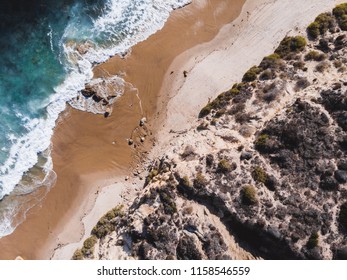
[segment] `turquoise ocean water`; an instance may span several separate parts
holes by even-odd
[[[92,68],[94,64],[102,62],[111,56],[125,52],[135,44],[145,39],[162,27],[172,10],[188,3],[188,0],[169,0],[165,1],[147,0],[36,0],[29,1],[18,0],[0,2],[0,60],[2,64],[0,68],[0,237],[12,233],[16,226],[24,220],[27,210],[41,200],[56,180],[50,156],[50,140],[59,114],[92,77]],[[83,56],[76,51],[76,46],[87,44],[92,47]]]

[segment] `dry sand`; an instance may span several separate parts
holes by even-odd
[[[80,221],[83,216],[88,232],[93,223],[102,212],[100,208],[108,198],[107,207],[113,203],[109,198],[114,191],[110,189],[102,189],[96,205],[88,215],[84,215],[92,208],[95,197],[96,188],[115,182],[122,188],[126,188],[126,184],[120,183],[129,172],[133,157],[140,157],[133,148],[128,147],[126,141],[142,116],[149,118],[149,127],[156,138],[156,146],[152,156],[162,155],[171,136],[170,130],[179,131],[196,124],[197,114],[209,99],[230,88],[233,83],[239,81],[246,70],[272,52],[279,42],[289,31],[297,29],[303,30],[319,13],[330,10],[334,5],[345,1],[321,0],[247,0],[239,17],[231,22],[240,12],[243,2],[223,0],[207,1],[199,0],[181,10],[173,12],[164,28],[145,41],[135,46],[127,59],[112,58],[106,63],[95,69],[95,77],[105,76],[106,71],[114,75],[123,70],[126,74],[125,79],[138,88],[144,111],[140,110],[136,96],[124,95],[115,105],[113,116],[108,119],[69,109],[60,119],[64,120],[57,127],[53,141],[53,157],[55,169],[58,175],[58,181],[41,206],[30,212],[27,220],[10,236],[0,240],[0,257],[13,259],[18,255],[31,259],[49,258],[59,243],[69,243],[78,242],[83,235],[84,229]],[[79,242],[57,251],[56,258],[67,258]],[[114,193],[114,204],[122,200]],[[183,71],[187,71],[187,78],[183,76]],[[124,176],[117,179],[117,175]]]

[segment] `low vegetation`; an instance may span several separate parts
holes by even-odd
[[[200,189],[206,186],[207,184],[207,180],[204,175],[200,172],[198,172],[195,177],[193,182],[193,186],[196,188]]]
[[[305,56],[305,60],[312,61],[312,60],[317,61],[322,61],[326,59],[326,55],[323,53],[316,51],[313,50],[313,51],[308,52]]]
[[[159,174],[159,170],[155,169],[152,169],[149,173],[147,177],[146,176],[146,181],[145,183],[146,185],[150,183],[153,179],[155,177]]]
[[[331,13],[323,13],[316,17],[315,21],[308,26],[307,31],[308,34],[311,39],[317,39],[319,35],[324,35],[327,31],[335,26],[335,22],[334,18]]]
[[[122,210],[123,209],[123,205],[121,205],[114,208],[107,213],[98,221],[97,225],[93,228],[92,233],[92,235],[94,235],[99,238],[99,239],[104,237],[108,234],[114,230],[114,226],[111,221],[116,217],[122,217],[124,214]]]
[[[253,205],[257,204],[258,200],[257,197],[256,190],[253,186],[249,185],[248,185],[244,187],[243,188],[241,191],[242,203],[243,203],[247,205]]]
[[[285,37],[281,42],[277,49],[276,48],[275,53],[279,55],[280,57],[284,59],[289,60],[293,58],[293,54],[296,54],[303,51],[306,47],[307,43],[305,38],[301,36],[297,36],[293,37]]]
[[[268,175],[265,171],[264,169],[259,166],[258,166],[256,167],[255,167],[252,173],[252,176],[253,178],[256,182],[266,184],[266,183],[268,180]]]
[[[267,134],[263,134],[259,135],[259,136],[255,142],[255,144],[258,149],[263,147],[265,146],[268,139],[269,139],[269,135]]]
[[[228,160],[224,159],[223,159],[219,161],[218,165],[217,172],[223,173],[227,173],[231,171],[232,171],[232,166]]]
[[[342,30],[346,31],[347,29],[347,3],[342,4],[338,5],[333,9],[333,14],[336,18],[339,26]]]
[[[281,57],[279,54],[275,53],[273,54],[272,54],[263,58],[263,59],[259,66],[261,68],[264,70],[269,69],[275,69],[279,67],[281,63]]]
[[[317,232],[313,233],[312,233],[308,240],[307,244],[306,245],[308,249],[312,249],[318,246],[319,242],[319,236]]]
[[[261,69],[256,66],[254,66],[250,68],[244,75],[242,79],[243,82],[251,82],[256,80],[257,79],[257,75],[261,72]]]

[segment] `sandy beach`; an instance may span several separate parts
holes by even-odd
[[[216,0],[212,1],[198,0],[189,5],[173,12],[163,29],[132,48],[131,53],[124,59],[114,57],[95,68],[95,77],[103,77],[123,73],[125,80],[138,89],[138,97],[132,92],[125,93],[115,104],[112,115],[106,119],[100,115],[94,115],[68,108],[59,119],[52,142],[52,152],[54,167],[58,177],[56,184],[39,206],[35,207],[28,213],[26,221],[19,226],[13,234],[0,239],[0,259],[13,259],[20,256],[26,259],[69,259],[72,253],[89,234],[96,221],[109,209],[120,203],[128,203],[136,194],[136,190],[142,187],[143,179],[146,175],[145,164],[157,156],[162,155],[172,136],[172,131],[183,131],[197,122],[197,114],[209,99],[230,88],[233,83],[240,80],[244,72],[274,50],[282,38],[291,31],[302,30],[320,13],[329,10],[335,5],[345,1],[323,0],[316,1],[262,0]],[[148,122],[145,128],[139,128],[139,120],[145,116]],[[135,139],[134,145],[128,146],[127,138]],[[143,145],[139,140],[143,135],[146,139]],[[139,171],[138,176],[133,176],[134,169]],[[129,176],[129,180],[125,182],[125,176]]]
[[[27,218],[10,236],[5,237],[0,240],[0,259],[13,259],[19,255],[26,259],[48,259],[52,257],[54,250],[62,245],[79,241],[85,232],[81,220],[90,210],[95,202],[98,192],[104,187],[115,183],[124,182],[124,177],[132,175],[132,170],[136,168],[140,158],[145,159],[143,153],[151,147],[156,128],[150,124],[157,109],[157,101],[163,78],[174,58],[184,51],[196,45],[209,41],[215,37],[221,27],[230,22],[239,15],[244,1],[234,1],[232,5],[227,5],[229,1],[221,1],[196,1],[192,4],[173,12],[164,28],[143,42],[132,48],[131,53],[125,60],[115,57],[105,64],[95,69],[95,77],[104,76],[106,71],[112,75],[121,71],[126,73],[125,80],[133,84],[138,89],[142,107],[141,111],[139,100],[134,93],[124,94],[114,105],[113,114],[107,119],[100,115],[93,115],[68,108],[59,118],[52,142],[52,154],[54,166],[58,179],[56,184],[39,206],[35,207],[28,213]],[[144,115],[149,121],[147,132],[138,132],[148,134],[145,144],[140,146],[136,141],[136,130],[140,120]],[[105,212],[123,200],[114,193],[114,199],[109,202],[100,213]],[[128,146],[127,138],[134,137],[136,147]],[[100,218],[95,216],[94,223]]]

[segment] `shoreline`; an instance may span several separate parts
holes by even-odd
[[[140,96],[145,109],[146,116],[149,120],[149,129],[153,134],[152,139],[147,139],[144,158],[148,158],[148,152],[153,143],[157,143],[150,153],[150,159],[161,154],[173,139],[175,132],[183,131],[197,122],[197,113],[209,100],[230,87],[235,82],[240,80],[244,72],[271,52],[289,31],[305,27],[319,14],[344,1],[323,0],[302,2],[298,0],[294,1],[265,1],[247,0],[240,15],[233,23],[220,25],[215,35],[209,40],[195,44],[173,57],[172,61],[166,60],[168,54],[162,53],[163,57],[142,57],[147,46],[153,52],[162,48],[164,42],[158,39],[171,24],[190,9],[191,5],[173,12],[163,29],[133,48],[131,55],[125,60],[115,57],[101,65],[114,74],[123,69],[126,73],[126,80],[131,82],[140,90]],[[65,178],[56,185],[43,203],[42,209],[53,209],[47,206],[48,201],[55,201],[59,194],[56,190],[59,185],[81,179],[66,170],[73,166],[75,174],[84,174],[93,167],[82,161],[98,155],[94,162],[99,162],[105,154],[112,157],[97,167],[104,173],[99,173],[91,180],[98,183],[101,178],[106,187],[115,181],[124,181],[124,176],[130,175],[126,168],[131,166],[136,169],[136,164],[132,165],[131,157],[140,157],[124,140],[130,134],[124,131],[108,136],[102,134],[102,129],[96,130],[103,138],[98,144],[108,142],[116,137],[123,142],[117,146],[118,152],[122,152],[122,158],[114,158],[113,152],[109,154],[110,148],[99,155],[98,145],[86,158],[81,158],[80,144],[85,147],[86,142],[72,143],[71,134],[82,139],[81,131],[88,128],[92,133],[99,124],[104,130],[102,118],[88,115],[68,109],[63,124],[58,127],[53,140],[54,163],[60,163],[57,170],[67,172],[69,180]],[[59,244],[54,238],[60,236],[63,228],[70,228],[66,232],[78,232],[78,236],[68,236],[65,243],[72,243],[83,235],[83,228],[76,231],[76,225],[68,215],[85,216],[74,213],[78,208],[81,212],[81,203],[87,195],[85,190],[70,189],[70,193],[77,196],[71,204],[65,206],[69,211],[63,218],[57,217],[55,222],[47,223],[54,231],[44,238],[45,242],[34,232],[30,232],[30,238],[40,245],[39,249],[35,248],[35,244],[29,244],[38,251],[31,256],[38,258],[47,257],[47,251],[52,251],[52,246]],[[22,238],[33,228],[29,227],[31,219],[32,225],[39,222],[41,217],[31,211],[29,219],[20,226]],[[168,64],[167,69],[159,69],[147,74],[152,80],[141,76],[141,71],[150,72],[150,68],[143,62],[147,60],[156,65]],[[114,105],[114,112],[119,113],[116,109],[128,111],[120,105],[136,104],[128,95]],[[76,149],[71,162],[67,167],[65,162],[72,157],[62,154],[67,145],[73,145]],[[130,128],[137,127],[140,114],[139,111],[130,119],[123,119]],[[98,195],[98,200],[93,208],[90,202],[84,210],[94,209],[84,218],[92,217],[96,208],[102,201],[102,197]],[[101,68],[95,67],[95,77],[103,75]],[[89,184],[88,189],[92,195],[97,189]],[[82,126],[92,120],[97,124]],[[112,129],[120,127],[109,124],[107,128]],[[4,243],[0,239],[0,249],[4,250]],[[208,28],[206,20],[200,28]],[[134,82],[136,75],[141,78],[138,82]],[[187,71],[187,78],[183,76],[183,71]],[[70,134],[67,138],[71,141],[66,140],[66,131]],[[26,254],[17,254],[28,259]],[[62,207],[57,213],[64,213]],[[115,173],[122,177],[111,176]],[[69,118],[75,122],[69,124]],[[7,255],[2,252],[0,258]],[[148,108],[152,108],[152,116]],[[116,166],[120,172],[115,172]],[[18,241],[14,237],[12,242]],[[174,45],[169,45],[170,50]],[[115,119],[115,114],[110,117]],[[79,127],[78,131],[72,130]],[[57,202],[56,207],[61,207]],[[96,199],[94,194],[92,201]],[[217,1],[223,3],[228,1]]]
[[[84,233],[83,226],[80,221],[92,208],[98,193],[105,187],[119,181],[124,182],[124,178],[131,175],[131,170],[135,169],[140,162],[140,158],[146,158],[146,154],[153,145],[153,138],[150,134],[155,134],[156,128],[150,124],[156,110],[158,93],[168,67],[178,54],[198,44],[211,40],[219,31],[220,27],[236,18],[244,2],[239,0],[223,11],[229,1],[223,0],[217,0],[212,3],[203,1],[194,1],[194,3],[172,12],[164,28],[132,48],[131,55],[124,59],[115,56],[109,60],[108,65],[102,64],[95,68],[95,78],[103,75],[103,71],[98,72],[99,67],[106,67],[111,74],[115,74],[120,70],[126,73],[125,80],[132,83],[139,91],[140,100],[144,110],[142,115],[139,101],[136,96],[126,93],[113,105],[113,114],[107,119],[99,115],[94,115],[68,108],[61,114],[54,132],[52,155],[55,170],[58,176],[57,183],[40,204],[29,211],[27,218],[11,235],[0,239],[0,259],[13,259],[20,256],[26,259],[49,259],[56,249],[66,244],[80,240]],[[135,140],[136,148],[128,146],[126,139],[130,137],[138,126],[140,120],[144,115],[149,121],[148,131],[137,131],[137,139],[140,133],[148,133],[144,146]],[[217,5],[223,12],[217,20],[211,10],[215,10]],[[179,43],[181,39],[185,39],[184,44]],[[115,201],[119,201],[119,197],[115,197]],[[148,77],[143,77],[145,72]],[[156,70],[150,72],[151,68]]]

